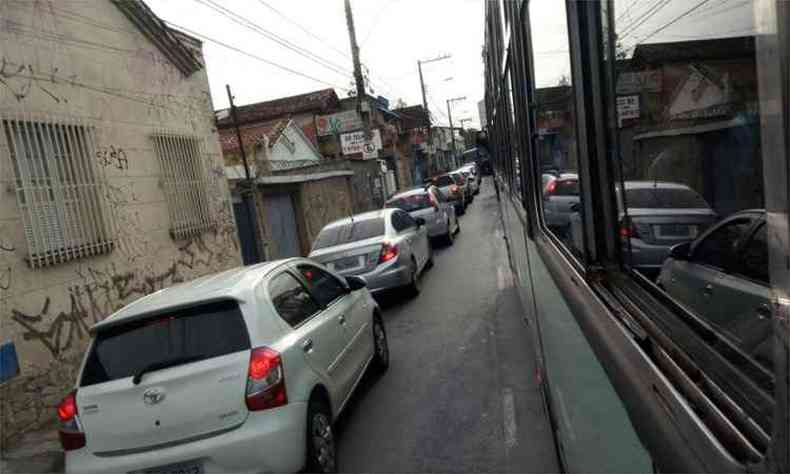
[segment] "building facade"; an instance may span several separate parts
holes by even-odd
[[[55,406],[74,384],[75,374],[89,339],[88,328],[136,298],[177,283],[241,264],[230,197],[224,174],[200,42],[168,28],[140,1],[97,0],[44,6],[41,2],[16,2],[0,5],[4,26],[0,31],[0,72],[0,175],[4,197],[0,201],[0,341],[5,369],[16,361],[20,370],[6,371],[0,383],[0,422],[3,441],[55,422]]]

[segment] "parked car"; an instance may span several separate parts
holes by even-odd
[[[66,472],[293,472],[306,469],[310,472],[337,471],[333,425],[368,366],[384,372],[389,364],[388,342],[380,311],[361,278],[345,279],[308,259],[294,258],[225,271],[159,291],[128,305],[92,328],[93,335],[73,391],[57,406]]]
[[[625,201],[627,205],[627,212],[623,212],[623,195],[618,184],[615,188],[620,224],[619,231],[623,253],[631,266],[641,271],[651,278],[657,275],[673,246],[696,238],[718,219],[717,215],[697,192],[685,185],[676,183],[649,181],[625,181]],[[575,213],[572,218],[572,239],[577,249],[581,249],[582,228],[580,214]]]
[[[455,171],[462,174],[466,179],[472,196],[479,194],[480,190],[480,183],[479,178],[476,173],[474,169],[474,165],[467,165]]]
[[[464,190],[460,184],[460,180],[455,176],[451,174],[442,174],[431,179],[431,183],[436,186],[445,198],[447,200],[453,204],[457,215],[461,215],[465,214],[467,205]]]
[[[456,171],[452,171],[448,174],[455,178],[456,182],[461,190],[465,200],[465,204],[468,206],[473,200],[473,196],[471,188],[469,183],[465,175],[461,172]]]
[[[433,252],[428,239],[427,222],[421,217],[413,218],[406,212],[400,209],[385,209],[356,215],[330,223],[322,229],[316,239],[309,257],[327,265],[330,269],[344,276],[360,276],[373,294],[385,290],[404,287],[415,297],[420,291],[419,278],[423,271],[433,263]]]
[[[737,213],[718,223],[693,241],[675,245],[662,267],[657,284],[683,305],[721,330],[742,349],[757,360],[770,367],[773,360],[772,335],[772,303],[769,276],[768,248],[764,210],[750,210]]]
[[[460,231],[460,223],[457,218],[454,206],[445,199],[440,191],[434,185],[430,185],[425,188],[417,188],[396,195],[386,202],[385,207],[392,208],[398,208],[409,213],[414,218],[421,218],[425,220],[428,231],[428,237],[434,239],[441,239],[448,245],[454,244],[454,235]]]
[[[569,232],[570,220],[571,216],[574,212],[574,204],[579,204],[579,190],[578,175],[574,173],[566,173],[555,176],[544,172],[542,177],[543,187],[543,200],[544,220],[549,229],[561,236],[566,236]]]

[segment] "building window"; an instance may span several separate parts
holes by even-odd
[[[38,268],[79,258],[109,252],[113,245],[102,193],[103,183],[91,158],[95,153],[94,129],[86,126],[48,121],[34,121],[3,119],[2,126],[8,156],[14,171],[14,188],[21,213],[28,250],[28,261],[31,267]]]
[[[160,133],[153,136],[154,148],[159,159],[163,177],[163,187],[166,197],[170,222],[170,234],[175,239],[183,239],[198,235],[213,227],[207,194],[208,184],[206,171],[203,164],[204,148],[203,141],[197,138],[166,133]]]

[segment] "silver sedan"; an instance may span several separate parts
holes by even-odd
[[[460,231],[460,225],[456,215],[454,205],[445,199],[443,195],[435,186],[430,185],[425,188],[414,189],[397,194],[386,202],[385,207],[390,208],[398,208],[407,212],[414,218],[421,218],[425,220],[429,238],[434,239],[440,239],[447,245],[453,245],[455,234]]]
[[[428,233],[425,220],[421,218],[413,218],[401,209],[384,209],[356,215],[333,222],[324,227],[316,239],[309,257],[324,264],[332,270],[344,276],[358,276],[364,279],[369,290],[374,293],[393,288],[405,288],[414,296],[419,294],[420,286],[419,278],[423,271],[433,263],[433,254],[428,239]]]

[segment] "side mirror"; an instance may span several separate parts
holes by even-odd
[[[421,217],[416,217],[415,220],[417,224],[418,227],[424,226],[426,223],[425,219]]]
[[[360,277],[356,276],[349,276],[345,278],[348,284],[350,291],[356,291],[366,287],[366,281]]]
[[[690,255],[691,246],[691,242],[687,242],[679,244],[672,246],[669,253],[669,257],[678,260],[685,261],[689,259]]]

